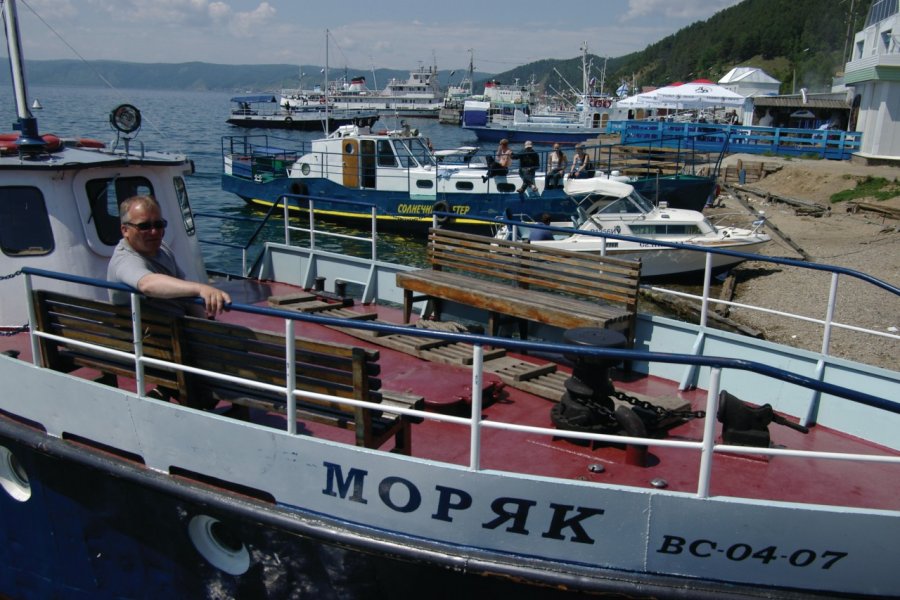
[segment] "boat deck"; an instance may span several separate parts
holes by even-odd
[[[483,427],[479,468],[518,473],[528,476],[544,476],[643,488],[663,487],[671,491],[697,493],[700,466],[699,450],[655,446],[648,449],[644,466],[630,463],[631,452],[623,445],[579,442],[533,433]],[[709,495],[780,501],[894,510],[900,509],[900,477],[884,478],[884,465],[846,461],[715,453]],[[429,361],[360,337],[334,328],[299,320],[296,335],[379,349],[383,388],[423,396],[429,411],[468,416],[470,409],[472,374],[468,366]],[[538,394],[509,384],[485,365],[483,420],[553,429],[550,412],[554,402],[549,392]],[[412,456],[464,466],[470,465],[470,433],[467,425],[429,420],[412,425]],[[813,427],[808,435],[774,423],[769,426],[773,446],[791,449],[883,455],[897,455],[888,449],[821,426]],[[706,402],[705,390],[678,391],[676,382],[615,370],[611,374],[616,390],[651,401],[690,406],[692,410],[703,410]],[[269,306],[268,298],[297,293],[297,288],[275,283],[223,282],[236,303]],[[221,320],[261,329],[284,331],[280,318],[235,312],[222,315]],[[315,423],[304,423],[298,429],[302,434],[353,444],[353,432]],[[703,433],[703,420],[690,420],[668,429],[668,440],[701,441]],[[354,305],[344,310],[376,313],[379,320],[399,325],[403,320],[399,308]],[[21,360],[31,360],[27,334],[0,337],[0,351],[19,350]],[[249,418],[257,423],[286,430],[284,415],[251,409]],[[545,365],[549,360],[530,356],[507,355],[525,364]],[[564,360],[557,364],[557,381],[567,377],[571,370]],[[94,379],[98,374],[84,369],[75,373]],[[120,387],[134,389],[134,382],[120,380]],[[731,393],[741,398],[741,389],[730,389]]]

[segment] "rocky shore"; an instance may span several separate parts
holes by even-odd
[[[763,211],[772,227],[773,241],[762,253],[840,266],[860,271],[894,286],[900,287],[900,220],[875,212],[849,210],[849,203],[830,203],[831,195],[842,190],[855,188],[857,181],[870,177],[883,177],[889,180],[900,180],[900,167],[859,165],[845,161],[790,159],[749,155],[730,155],[723,165],[764,162],[772,171],[760,180],[740,186],[725,185],[716,209],[706,209],[713,220],[737,214],[749,218],[748,210]],[[819,319],[825,319],[832,275],[822,272],[758,262],[745,262],[734,271],[738,282],[735,292],[735,301]],[[840,275],[834,321],[898,335],[900,327],[900,298],[878,287],[846,275]],[[821,351],[823,325],[734,307],[729,316],[734,321],[760,331],[766,339],[814,351]],[[896,370],[900,354],[900,341],[835,327],[831,339],[829,354]],[[781,202],[777,198],[795,199],[824,207],[829,210],[811,210]],[[899,195],[888,200],[859,199],[882,207],[900,209]]]

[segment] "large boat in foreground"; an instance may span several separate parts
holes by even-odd
[[[178,154],[87,147],[42,136],[27,107],[24,85],[16,87],[21,132],[12,155],[1,155],[0,288],[0,379],[7,384],[0,398],[0,595],[22,599],[217,598],[411,598],[485,594],[521,598],[562,598],[596,594],[664,598],[884,598],[900,596],[900,578],[893,549],[900,534],[900,372],[830,356],[828,339],[846,326],[834,320],[838,285],[898,302],[900,289],[866,275],[816,264],[833,286],[821,352],[811,352],[640,312],[630,349],[605,330],[570,331],[528,326],[530,340],[509,336],[516,324],[503,324],[497,337],[469,332],[482,313],[447,302],[441,322],[422,317],[404,325],[395,275],[418,268],[339,252],[311,222],[305,244],[291,244],[298,221],[278,220],[284,242],[264,242],[245,272],[212,280],[232,296],[230,310],[214,320],[159,315],[135,293],[126,307],[106,303],[105,266],[118,238],[117,202],[137,192],[155,195],[168,222],[165,238],[189,278],[206,279],[197,232],[209,218],[192,213],[185,182],[191,161]],[[579,429],[554,425],[562,397],[585,393],[584,415],[601,417]],[[141,114],[128,105],[113,110],[112,121],[123,136],[134,136]],[[5,0],[6,30],[15,31],[15,1]],[[900,342],[895,334],[869,331],[884,345]],[[9,55],[21,73],[16,34]]]

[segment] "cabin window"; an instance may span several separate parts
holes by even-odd
[[[86,189],[91,212],[91,220],[94,224],[99,238],[106,245],[116,245],[121,237],[119,213],[119,204],[127,198],[137,195],[154,195],[153,187],[145,177],[118,177],[112,178],[93,179],[87,182]],[[187,197],[185,192],[185,203]]]
[[[474,189],[473,183],[468,181],[457,181],[456,184],[456,189],[462,191],[470,191]]]
[[[631,224],[630,229],[633,235],[638,236],[643,236],[650,235],[654,236],[673,235],[698,235],[702,233],[698,226],[691,224],[637,225],[639,224]]]
[[[383,167],[397,167],[397,160],[392,147],[389,141],[383,139],[377,141],[378,166]]]
[[[416,187],[422,189],[429,189],[433,188],[433,182],[430,180],[416,180]]]
[[[0,247],[7,256],[33,256],[50,254],[54,249],[53,234],[44,198],[38,188],[18,186],[0,187]]]
[[[186,233],[190,236],[195,235],[195,225],[193,215],[190,207],[188,195],[185,183],[182,177],[178,176],[173,179],[176,196],[184,225]]]
[[[516,189],[516,185],[509,183],[497,183],[496,186],[498,192],[514,192]]]

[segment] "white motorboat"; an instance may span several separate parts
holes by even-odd
[[[704,254],[670,245],[661,245],[657,242],[755,253],[772,239],[763,231],[765,216],[761,213],[750,228],[714,225],[704,214],[697,211],[669,208],[663,203],[658,207],[636,192],[631,185],[611,178],[596,177],[589,180],[567,180],[565,189],[568,195],[586,198],[579,206],[570,223],[556,222],[550,225],[567,231],[555,230],[551,239],[533,240],[534,244],[544,244],[563,249],[588,252],[642,260],[642,277],[658,277],[703,272],[705,260]],[[743,261],[744,257],[713,252],[712,257],[714,270],[722,271]],[[504,225],[497,233],[498,237],[521,237],[530,239],[539,228],[513,226],[514,232]]]

